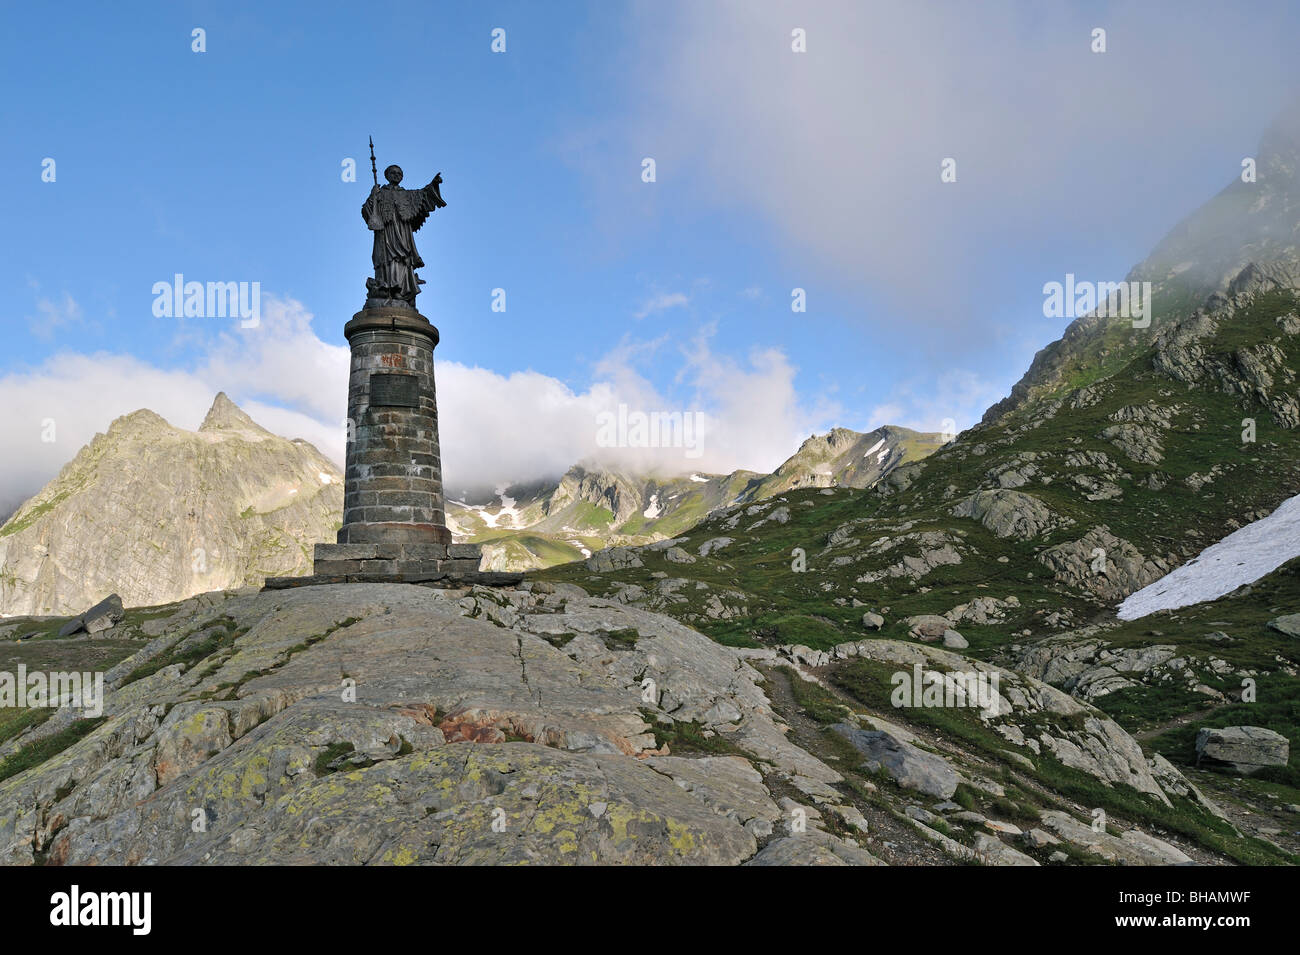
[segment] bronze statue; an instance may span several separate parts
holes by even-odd
[[[371,142],[372,175],[376,182],[362,209],[363,218],[374,235],[372,258],[375,272],[373,278],[367,279],[367,305],[403,305],[413,309],[419,285],[425,283],[414,272],[425,265],[416,248],[413,235],[424,223],[431,212],[447,205],[440,195],[441,173],[437,174],[427,186],[417,190],[403,189],[400,184],[404,174],[398,165],[390,165],[385,170],[386,185],[378,186]]]

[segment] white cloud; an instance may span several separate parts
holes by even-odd
[[[98,432],[105,431],[113,419],[141,408],[151,408],[181,427],[196,428],[210,404],[216,390],[188,371],[165,371],[126,355],[58,353],[34,370],[0,377],[0,407],[7,409],[0,419],[0,445],[6,452],[0,459],[0,513],[5,515],[49,480]]]
[[[958,432],[978,422],[987,408],[1002,397],[1001,387],[968,370],[955,369],[906,381],[891,392],[890,400],[871,408],[864,430],[871,430],[887,423],[926,432],[942,432],[949,418]]]
[[[867,4],[856,0],[828,0],[815,4],[759,0],[701,3],[686,1],[636,7],[638,54],[627,70],[639,111],[626,120],[626,149],[653,155],[674,174],[675,201],[756,213],[801,270],[805,287],[821,282],[872,288],[905,308],[911,322],[959,329],[975,339],[986,325],[973,306],[1010,277],[1023,280],[1007,250],[1019,250],[1031,236],[1110,235],[1141,253],[1187,212],[1188,182],[1208,198],[1204,176],[1207,150],[1224,148],[1223,186],[1294,85],[1291,63],[1261,36],[1264,18],[1204,3],[1107,5],[1103,17],[1082,7],[1000,2]],[[1110,51],[1090,52],[1093,21],[1105,22]],[[940,183],[940,160],[957,159],[957,182]],[[806,29],[807,53],[790,51],[793,26]],[[630,185],[615,194],[635,214],[639,196]]]
[[[806,408],[794,386],[795,370],[778,349],[758,350],[743,361],[713,353],[707,332],[682,349],[679,389],[686,397],[663,395],[637,369],[637,364],[658,357],[668,338],[624,342],[594,366],[594,381],[582,392],[536,370],[505,373],[440,360],[436,368],[444,474],[449,492],[487,488],[501,483],[554,477],[583,459],[634,469],[679,473],[773,468],[794,450],[802,436],[827,425],[838,407],[819,401]],[[147,407],[181,428],[197,428],[217,391],[226,391],[255,421],[275,433],[307,440],[341,465],[344,452],[348,349],[321,341],[312,328],[312,316],[296,301],[265,296],[261,324],[253,329],[198,330],[195,364],[185,369],[162,369],[127,355],[59,353],[37,368],[0,377],[0,405],[9,411],[0,421],[0,445],[11,451],[0,460],[0,516],[34,493],[114,418]],[[604,448],[597,445],[598,416],[622,405],[641,412],[703,412],[709,422],[700,457],[686,457],[684,449]],[[55,423],[55,442],[40,440],[47,421]]]
[[[634,315],[635,319],[642,319],[651,314],[676,307],[683,307],[689,304],[689,298],[686,294],[679,292],[675,293],[661,293],[646,301]]]

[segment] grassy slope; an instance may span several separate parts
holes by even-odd
[[[1088,528],[1103,524],[1150,556],[1172,557],[1179,563],[1242,522],[1244,515],[1270,510],[1300,489],[1300,434],[1277,426],[1265,411],[1247,399],[1204,388],[1189,389],[1152,371],[1149,348],[1097,388],[1102,397],[1094,404],[1040,418],[1041,402],[973,432],[916,466],[919,475],[908,489],[888,496],[873,491],[796,489],[774,500],[790,510],[788,523],[767,522],[749,531],[768,511],[742,517],[734,529],[727,528],[727,513],[716,514],[683,535],[689,552],[711,537],[730,536],[736,541],[713,557],[685,565],[668,563],[659,552],[644,554],[645,566],[595,578],[579,564],[553,568],[542,574],[610,592],[623,582],[654,586],[653,572],[707,582],[711,591],[680,590],[685,602],[667,608],[727,643],[801,643],[823,647],[864,635],[860,620],[864,609],[880,610],[890,621],[885,635],[903,636],[900,618],[914,614],[940,612],[978,596],[1017,596],[1023,606],[999,627],[960,627],[977,652],[1005,643],[1025,627],[1042,636],[1041,611],[1069,608],[1080,621],[1110,611],[1096,596],[1058,584],[1036,555],[1048,546],[1080,538]],[[988,474],[1015,463],[1027,451],[1047,456],[1038,462],[1053,478],[1020,487],[1075,523],[1031,540],[999,538],[973,520],[951,517],[950,507],[977,486],[990,486]],[[918,549],[906,543],[879,556],[863,556],[870,541],[928,530],[944,533],[956,540],[963,562],[930,571],[915,587],[907,578],[857,584],[860,574],[879,569]],[[1181,408],[1162,437],[1165,458],[1154,466],[1129,460],[1115,445],[1099,436],[1117,409],[1150,402]],[[1225,353],[1276,336],[1276,317],[1298,307],[1291,296],[1268,295],[1234,320],[1234,326],[1211,344]],[[1070,451],[1101,451],[1129,477],[1117,479],[1122,497],[1092,502],[1071,478],[1077,474],[1105,479],[1105,469],[1065,466]],[[714,588],[743,592],[748,613],[728,621],[696,617]],[[1222,474],[1196,491],[1183,479],[1218,467]],[[1244,416],[1256,417],[1256,443],[1240,443]],[[791,570],[795,547],[807,552],[806,573]],[[829,544],[831,533],[852,523],[847,544]],[[1300,344],[1291,344],[1289,365],[1300,369]],[[1158,490],[1145,483],[1154,474],[1165,483]],[[836,557],[854,560],[836,566]]]

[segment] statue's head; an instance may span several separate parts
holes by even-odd
[[[384,172],[385,178],[389,183],[395,186],[399,184],[404,176],[401,167],[394,164],[387,167]]]

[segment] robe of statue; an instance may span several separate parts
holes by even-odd
[[[417,277],[414,270],[425,265],[416,248],[413,235],[424,223],[431,212],[447,205],[440,196],[440,176],[423,189],[409,190],[390,183],[374,188],[362,208],[363,219],[374,233],[372,259],[376,275],[367,281],[369,296],[376,299],[400,299],[412,304],[424,280]]]

